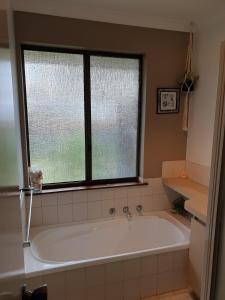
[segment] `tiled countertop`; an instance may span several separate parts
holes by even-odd
[[[191,179],[177,178],[164,178],[163,181],[164,184],[175,191],[187,198],[185,202],[185,209],[200,220],[205,223],[206,223],[207,212],[208,204],[208,189],[207,187],[195,182],[190,180]]]

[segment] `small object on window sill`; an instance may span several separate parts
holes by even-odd
[[[32,187],[34,191],[36,191],[41,192],[42,191],[42,187],[43,173],[40,169],[32,168],[30,168],[29,173],[30,179],[30,183],[31,189]]]
[[[180,173],[180,177],[184,179],[187,179],[188,177],[188,176],[185,170],[184,170]]]

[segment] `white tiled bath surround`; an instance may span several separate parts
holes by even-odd
[[[197,164],[193,162],[184,160],[179,160],[181,161],[164,161],[162,165],[162,178],[172,178],[179,177],[183,174],[185,173],[187,177],[191,180],[208,187],[209,186],[210,172],[210,167]]]
[[[145,180],[149,185],[131,187],[111,188],[89,190],[68,192],[64,192],[48,194],[35,195],[33,199],[32,218],[32,226],[48,225],[60,223],[81,222],[88,220],[104,218],[110,218],[109,209],[115,207],[116,211],[115,216],[120,216],[124,214],[122,210],[124,206],[129,206],[132,214],[137,214],[136,207],[140,203],[143,207],[144,212],[163,210],[170,208],[172,200],[177,197],[177,194],[163,186],[161,178],[150,179]]]
[[[62,271],[44,275],[32,277],[27,279],[28,288],[32,289],[44,283],[48,284],[48,300],[137,300],[187,287],[188,285],[188,249],[160,254],[150,255],[143,257],[98,265],[89,267],[84,267],[72,270]],[[110,207],[115,207],[116,211],[115,216],[121,216],[123,207],[128,205],[132,214],[137,214],[136,205],[142,204],[144,212],[166,210],[170,208],[172,201],[179,195],[164,186],[161,178],[147,179],[148,185],[131,187],[112,188],[58,193],[35,195],[33,199],[32,220],[32,226],[36,226],[61,223],[80,222],[97,219],[106,218],[111,218],[109,211]]]
[[[188,285],[187,277],[188,271],[188,250],[179,250],[179,251],[143,257],[89,267],[34,277],[26,280],[28,288],[32,289],[44,283],[48,285],[49,300],[113,300],[137,300],[187,287]]]

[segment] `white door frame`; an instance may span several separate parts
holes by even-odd
[[[213,278],[215,278],[216,270],[215,265],[213,265],[213,259],[217,254],[218,250],[216,246],[218,241],[218,237],[217,234],[220,221],[217,217],[218,213],[220,210],[219,194],[220,178],[222,163],[222,156],[224,140],[225,124],[225,41],[221,44],[220,66],[218,87],[217,98],[217,102],[215,119],[214,132],[213,145],[210,178],[209,192],[208,211],[206,231],[205,252],[202,283],[201,300],[211,300],[209,296],[214,294]]]

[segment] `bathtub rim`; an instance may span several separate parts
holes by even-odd
[[[63,262],[47,262],[37,258],[32,254],[31,248],[24,248],[25,272],[26,278],[30,278],[39,275],[71,270],[80,268],[121,261],[134,259],[140,257],[160,254],[169,252],[173,252],[181,250],[188,249],[190,244],[190,228],[189,228],[166,211],[151,211],[153,212],[144,213],[143,216],[160,216],[165,218],[182,229],[188,234],[189,238],[188,242],[180,244],[158,248],[144,250],[128,253],[126,253],[100,258],[89,259],[87,260]],[[124,219],[123,215],[122,217],[108,218],[103,219],[89,220],[86,222],[74,222],[70,223],[41,226],[32,229],[31,234],[31,239],[36,235],[42,231],[48,229],[60,227],[64,227],[81,224],[93,223],[97,223],[105,221],[109,221],[115,219]],[[142,216],[135,215],[134,218],[140,217]]]
[[[106,217],[107,218],[90,219],[82,221],[78,221],[66,223],[61,223],[45,225],[35,226],[31,227],[30,235],[31,241],[34,237],[34,236],[46,229],[52,229],[60,227],[69,227],[74,225],[91,224],[96,224],[100,222],[116,220],[122,220],[126,219],[126,216],[122,216]],[[157,211],[153,211],[142,213],[142,215],[134,214],[133,214],[132,218],[140,218],[143,216],[166,216],[167,219],[171,220],[176,224],[183,228],[183,229],[189,233],[190,233],[190,227],[183,223],[175,217],[176,215],[171,213],[171,210],[159,210]]]

